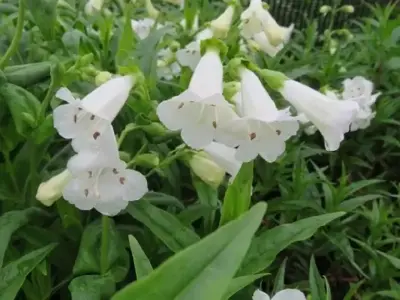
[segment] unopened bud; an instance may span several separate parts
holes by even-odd
[[[324,15],[325,15],[332,10],[331,6],[327,5],[323,5],[322,7],[321,5],[319,12]]]
[[[225,38],[230,30],[235,10],[235,8],[233,5],[229,5],[226,9],[218,18],[210,22],[210,27],[213,32],[214,36],[217,38]]]
[[[159,157],[157,153],[144,153],[146,154],[141,154],[136,157],[135,156],[134,163],[137,165],[145,167],[152,168],[156,167],[159,165],[160,161]]]
[[[189,161],[189,165],[194,174],[198,176],[201,180],[213,187],[216,188],[220,185],[224,178],[225,174],[225,170],[223,169],[212,160],[209,155],[204,152],[198,152],[192,156],[192,157]]]
[[[95,78],[95,82],[96,86],[99,86],[110,80],[113,76],[114,75],[109,72],[105,71],[101,71],[103,72],[99,72]]]
[[[104,3],[104,0],[89,0],[86,4],[84,9],[86,14],[89,15],[93,15],[101,11],[102,7]]]
[[[165,136],[168,131],[167,130],[164,126],[159,123],[152,123],[149,125],[144,125],[140,127],[147,133],[152,136],[158,137],[161,136]]]
[[[160,13],[154,6],[151,0],[146,0],[146,5],[145,3],[146,9],[146,10],[150,18],[157,19]]]
[[[45,182],[44,182],[39,185],[36,196],[36,199],[46,206],[50,206],[57,200],[62,197],[62,193],[64,188],[69,182],[72,178],[71,174],[67,169]]]
[[[350,5],[346,5],[342,6],[339,10],[349,14],[354,13],[355,9],[354,6]]]

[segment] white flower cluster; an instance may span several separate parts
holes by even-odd
[[[272,298],[267,294],[260,290],[256,290],[252,296],[252,300],[306,300],[306,296],[300,290],[294,289],[286,289],[281,291],[280,291],[273,296]]]
[[[62,191],[63,198],[81,210],[89,210],[93,208],[105,215],[115,215],[125,208],[129,201],[138,200],[148,191],[146,178],[140,173],[126,168],[126,164],[120,160],[117,143],[111,123],[125,103],[134,84],[135,79],[131,76],[122,76],[113,78],[96,89],[81,100],[75,98],[68,89],[62,88],[57,92],[56,97],[67,102],[57,107],[53,112],[54,126],[62,137],[72,140],[72,146],[76,153],[67,163],[67,180],[62,182],[65,186]]]

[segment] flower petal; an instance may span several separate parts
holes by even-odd
[[[77,117],[78,112],[78,106],[74,104],[63,104],[54,109],[53,114],[53,120],[54,126],[58,132],[63,138],[70,139],[74,138],[78,135],[80,127],[79,123],[75,122]]]
[[[60,99],[65,101],[71,104],[77,102],[77,101],[70,91],[70,90],[64,87],[62,87],[57,91],[55,96]]]
[[[190,147],[194,149],[201,149],[208,145],[212,142],[215,135],[215,130],[212,126],[212,124],[207,125],[205,124],[193,124],[182,129],[181,134],[182,140]]]
[[[274,295],[271,300],[306,300],[306,296],[300,291],[296,289],[287,289],[283,290]]]
[[[147,181],[145,176],[138,172],[134,170],[131,170],[127,169],[124,173],[124,175],[126,179],[126,184],[124,185],[123,194],[123,200],[126,201],[135,201],[141,199],[148,191],[148,186]]]
[[[269,295],[258,289],[253,293],[252,300],[270,300],[270,299]]]
[[[242,163],[235,158],[236,149],[229,147],[221,143],[213,142],[203,149],[211,158],[214,162],[222,168],[229,174],[233,177],[235,177],[239,171],[241,167]]]
[[[89,191],[90,183],[79,178],[74,178],[67,184],[63,191],[63,196],[65,200],[74,205],[81,210],[89,210],[93,208],[96,204],[96,200],[93,196],[88,193],[85,193],[85,190]]]
[[[128,203],[128,202],[122,200],[119,200],[115,201],[99,202],[93,207],[103,215],[111,216],[115,216],[116,215],[127,207]]]

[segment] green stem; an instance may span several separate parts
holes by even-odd
[[[19,3],[18,19],[17,24],[16,32],[10,45],[8,49],[4,55],[0,60],[0,69],[2,69],[7,65],[8,61],[16,51],[20,41],[22,37],[22,33],[24,24],[25,16],[25,5],[24,0],[20,0]]]
[[[109,241],[110,221],[109,217],[104,215],[102,217],[102,230],[101,243],[100,264],[100,269],[101,275],[103,275],[107,272],[108,268],[108,259]]]
[[[118,139],[118,147],[119,149],[124,140],[129,133],[141,127],[133,124],[128,124],[123,130],[121,133],[119,138]]]
[[[145,176],[146,177],[148,177],[155,173],[157,169],[161,169],[172,163],[174,161],[180,157],[184,155],[188,152],[188,149],[180,149],[180,150],[166,158],[155,168],[149,171]]]
[[[46,113],[47,108],[48,108],[53,97],[57,86],[58,85],[57,81],[53,78],[52,78],[46,95],[42,103],[40,112],[38,120],[38,124],[42,123],[44,121]]]
[[[8,152],[3,152],[3,154],[6,166],[8,170],[9,176],[10,174],[11,179],[15,192],[18,192],[19,194],[19,189],[18,184],[16,178],[16,177],[12,163],[10,159],[10,157]]]

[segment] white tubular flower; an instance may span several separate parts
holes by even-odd
[[[119,159],[117,144],[112,127],[104,140],[102,151],[98,152],[94,152],[88,148],[83,149],[69,160],[67,167],[72,174],[73,178],[66,186],[63,191],[63,198],[81,210],[89,210],[93,208],[105,215],[115,215],[125,208],[129,201],[134,201],[142,198],[144,194],[148,192],[147,179],[140,173],[133,170],[126,169],[126,164]]]
[[[166,49],[161,49],[158,53],[159,60],[157,62],[157,74],[160,79],[172,80],[173,78],[177,76],[181,73],[181,69],[180,65],[176,61],[175,53],[172,52],[170,48],[164,48]]]
[[[306,296],[300,291],[296,289],[286,289],[276,293],[271,299],[269,295],[265,293],[260,290],[256,290],[252,296],[252,300],[306,300]]]
[[[188,89],[179,95],[174,97],[159,104],[157,108],[157,114],[161,122],[170,130],[181,130],[181,136],[184,142],[189,146],[195,149],[199,149],[203,148],[211,143],[215,137],[217,128],[233,119],[236,115],[231,106],[224,98],[223,94],[223,66],[219,55],[219,51],[215,48],[209,48],[201,59],[192,76]]]
[[[207,153],[203,152],[199,152],[192,156],[189,161],[189,165],[194,174],[195,174],[203,181],[214,188],[218,188],[225,176],[225,170],[214,161]]]
[[[81,100],[75,99],[70,91],[66,88],[62,88],[56,93],[56,97],[67,102],[67,104],[59,105],[53,112],[54,126],[62,137],[69,139],[73,139],[73,146],[76,152],[80,148],[84,148],[88,145],[98,143],[101,138],[103,133],[109,129],[111,123],[127,100],[130,91],[134,84],[135,79],[131,76],[124,76],[112,79],[97,88]]]
[[[205,147],[204,150],[211,158],[211,159],[233,178],[235,178],[241,167],[242,163],[235,158],[236,150],[223,144],[215,142],[212,143]]]
[[[64,188],[69,182],[72,178],[71,174],[68,170],[64,170],[64,171],[54,176],[45,182],[41,183],[38,188],[36,196],[36,199],[46,206],[50,206],[60,198],[62,197],[62,192]]]
[[[213,34],[212,30],[208,28],[204,29],[204,30],[197,34],[196,40],[186,45],[184,49],[178,50],[176,54],[176,58],[180,64],[180,65],[188,67],[194,71],[201,58],[201,41],[207,39],[212,38]]]
[[[98,12],[101,11],[102,7],[104,3],[104,0],[89,0],[86,4],[84,9],[86,14],[89,15],[93,15],[93,14]]]
[[[268,10],[264,9],[262,0],[251,0],[249,7],[241,14],[241,18],[242,24],[241,23],[242,35],[246,38],[252,38],[256,33],[264,32],[268,40],[271,45],[277,47],[282,44],[286,43],[289,39],[294,27],[293,23],[290,27],[284,27],[279,25],[276,21],[271,15]]]
[[[280,112],[257,76],[251,71],[243,67],[240,71],[241,83],[241,100],[239,95],[235,97],[240,118],[235,119],[219,129],[217,139],[229,146],[237,148],[236,159],[243,162],[251,161],[259,155],[269,162],[273,162],[285,151],[285,143],[289,138],[297,133],[299,126],[297,119],[293,119],[287,109]]]
[[[148,18],[143,18],[145,19],[137,20],[131,20],[131,23],[132,29],[141,40],[145,39],[150,33],[155,23],[154,19]],[[156,29],[158,29],[162,27],[162,25],[161,24],[157,24]]]
[[[235,8],[234,5],[229,5],[226,9],[218,18],[210,22],[210,27],[214,34],[217,38],[225,38],[227,35],[230,29],[233,18],[235,12]]]
[[[341,142],[344,138],[344,133],[348,132],[352,121],[359,110],[359,105],[354,101],[339,101],[331,99],[327,96],[311,88],[296,81],[288,79],[284,81],[283,86],[280,90],[283,96],[290,104],[294,106],[298,113],[303,113],[307,119],[315,125],[324,137],[326,150],[331,151],[336,151],[339,147]]]

